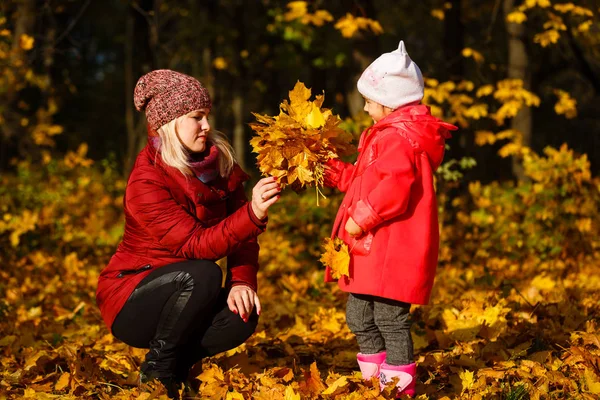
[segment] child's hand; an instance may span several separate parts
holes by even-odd
[[[336,188],[342,168],[342,162],[336,159],[329,159],[324,166],[324,186],[331,188]]]
[[[347,231],[349,235],[354,237],[356,236],[360,236],[362,233],[362,228],[358,225],[356,223],[352,218],[350,216],[345,226],[345,230]]]

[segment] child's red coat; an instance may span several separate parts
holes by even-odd
[[[337,187],[346,194],[335,219],[332,237],[339,237],[347,243],[351,252],[349,279],[345,276],[338,280],[340,288],[347,292],[372,295],[415,304],[428,304],[436,271],[439,243],[438,213],[433,175],[443,160],[445,140],[456,127],[431,116],[429,108],[423,105],[412,105],[398,109],[364,132],[360,139],[358,160],[354,165],[335,160],[329,162],[328,181],[337,182]],[[349,216],[363,229],[364,235],[353,239],[344,229]],[[327,269],[326,280],[333,281]]]

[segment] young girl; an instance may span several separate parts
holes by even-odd
[[[456,127],[441,121],[431,115],[428,107],[420,104],[424,88],[421,72],[406,52],[402,40],[398,49],[380,56],[363,73],[356,86],[366,101],[364,109],[376,123],[362,133],[358,147],[359,155],[354,165],[335,160],[329,161],[324,183],[346,193],[335,220],[332,237],[339,237],[348,245],[350,252],[349,277],[342,277],[338,282],[341,289],[349,293],[347,305],[347,324],[357,338],[360,350],[357,358],[364,380],[378,375],[383,386],[397,376],[399,394],[415,395],[416,366],[413,360],[413,348],[410,330],[411,322],[409,313],[411,304],[428,304],[436,270],[439,241],[437,210],[433,176],[443,159],[445,140]],[[326,280],[333,281],[328,270]]]
[[[142,382],[157,379],[165,386],[169,397],[179,399],[179,390],[191,367],[203,358],[234,348],[244,342],[255,330],[261,309],[257,292],[258,246],[256,238],[266,228],[267,209],[278,200],[280,190],[274,178],[264,178],[254,187],[251,202],[247,201],[242,183],[249,178],[236,163],[232,148],[223,137],[212,131],[207,119],[211,109],[211,101],[208,92],[195,78],[170,70],[155,70],[141,77],[135,86],[134,97],[136,109],[145,111],[148,124],[149,142],[138,156],[128,181],[124,200],[125,216],[125,233],[117,251],[99,277],[96,300],[106,325],[117,338],[134,347],[149,349],[141,368]],[[228,264],[225,289],[222,289],[222,271],[215,261],[226,256]]]

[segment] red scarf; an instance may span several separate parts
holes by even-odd
[[[202,152],[189,154],[189,164],[195,176],[203,183],[207,184],[215,180],[219,175],[219,167],[218,163],[219,159],[219,150],[215,145],[208,141],[207,142],[207,148]],[[160,136],[150,135],[149,140],[150,144],[159,152],[162,145]]]

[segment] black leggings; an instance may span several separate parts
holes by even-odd
[[[141,348],[152,348],[154,342],[161,341],[167,343],[161,351],[170,353],[180,374],[185,374],[198,360],[236,347],[243,343],[254,333],[259,318],[254,310],[246,324],[240,316],[230,311],[226,303],[228,291],[221,288],[222,272],[219,266],[213,262],[204,260],[191,260],[157,268],[139,283],[112,324],[112,331],[115,337],[131,346]]]

